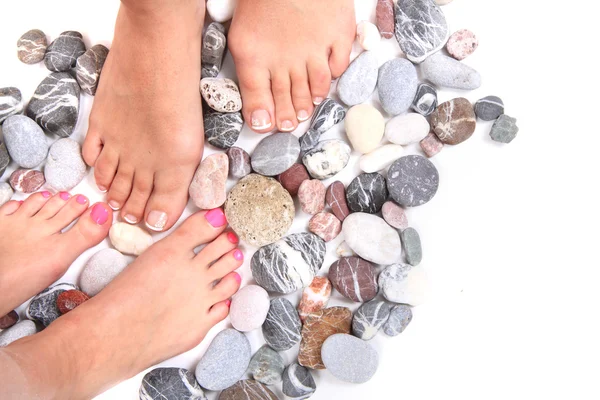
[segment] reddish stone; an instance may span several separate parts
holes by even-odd
[[[57,306],[59,310],[63,315],[71,311],[86,301],[89,300],[89,296],[82,292],[77,290],[68,290],[58,295],[57,302]]]
[[[332,183],[329,187],[326,192],[326,202],[329,207],[331,207],[333,214],[342,222],[350,213],[347,203],[346,196],[346,191],[344,186],[342,182],[338,181]]]
[[[278,179],[282,186],[293,196],[297,195],[300,186],[305,180],[309,180],[310,177],[306,168],[303,164],[296,163],[286,171],[279,175]]]
[[[446,48],[449,54],[454,58],[458,60],[462,60],[469,56],[477,49],[478,45],[478,40],[474,33],[466,29],[461,29],[450,36],[450,37],[446,45]]]
[[[19,321],[19,317],[17,313],[13,310],[6,315],[2,317],[0,317],[0,329],[5,329],[9,328],[14,325]]]
[[[421,140],[420,145],[422,149],[426,156],[430,158],[434,156],[440,152],[443,148],[444,145],[435,134],[436,133],[430,132],[425,138]]]
[[[298,198],[300,202],[302,210],[307,214],[314,215],[320,212],[324,209],[325,205],[326,188],[320,180],[313,179],[315,180],[307,180],[302,183],[298,191]]]
[[[313,279],[313,280],[309,286],[304,289],[300,303],[298,307],[298,310],[301,321],[304,322],[309,315],[322,310],[327,304],[331,296],[332,286],[331,282],[326,277],[318,276]]]
[[[322,238],[325,242],[329,242],[337,237],[341,231],[342,225],[338,218],[336,218],[333,214],[325,212],[321,212],[314,215],[309,222],[309,231],[313,233]]]
[[[11,175],[9,180],[12,188],[16,191],[21,192],[26,194],[33,193],[43,186],[45,182],[45,178],[43,173],[39,171],[35,170],[28,170],[20,169],[14,171]]]
[[[434,132],[444,144],[455,145],[462,143],[472,136],[476,127],[476,116],[472,104],[465,98],[456,98],[439,105],[436,109],[430,116],[430,124]]]
[[[370,263],[358,257],[347,257],[334,262],[329,269],[329,278],[334,288],[345,297],[353,301],[363,303],[371,300],[376,297],[378,288],[376,277],[377,275],[375,267]]]
[[[408,221],[405,210],[394,202],[392,201],[387,201],[382,208],[382,215],[385,221],[391,226],[397,229],[403,230],[408,227]]]
[[[376,10],[376,24],[379,30],[382,37],[386,39],[391,39],[394,35],[395,26],[394,7],[394,0],[378,0]]]

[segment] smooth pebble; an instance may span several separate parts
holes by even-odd
[[[202,60],[201,78],[213,78],[217,76],[221,70],[223,60],[227,44],[224,27],[218,22],[212,22],[206,29],[203,37],[201,61]]]
[[[359,160],[359,166],[362,171],[366,173],[371,173],[380,171],[386,168],[399,158],[404,154],[404,149],[402,146],[395,144],[388,144],[382,146],[367,154],[362,155]]]
[[[412,311],[410,307],[406,305],[401,305],[396,306],[392,308],[389,318],[383,326],[383,331],[386,335],[391,336],[396,336],[403,332],[412,320]]]
[[[255,172],[265,176],[276,176],[288,170],[293,164],[297,162],[300,154],[300,147],[298,139],[293,134],[285,132],[279,132],[266,137],[259,142],[252,154],[251,161],[252,167]]]
[[[65,31],[58,36],[47,48],[44,59],[47,69],[54,72],[64,72],[68,71],[75,66],[77,58],[84,54],[86,50],[86,47],[83,41],[83,36],[78,31]]]
[[[96,94],[97,89],[100,79],[101,73],[109,53],[109,49],[103,45],[99,44],[93,46],[77,59],[75,69],[76,79],[80,86],[82,91],[92,96]]]
[[[420,237],[417,231],[414,228],[410,227],[402,231],[401,235],[401,239],[404,251],[406,262],[410,265],[415,266],[419,264],[422,260],[422,247]]]
[[[73,290],[78,290],[78,288],[74,285],[66,283],[59,283],[47,288],[32,298],[26,310],[26,314],[27,318],[38,321],[45,327],[49,326],[52,322],[61,316],[60,310],[58,308],[57,303],[57,299],[60,294],[66,291]]]
[[[494,96],[488,96],[478,100],[475,104],[474,109],[476,116],[480,119],[484,121],[493,121],[500,117],[500,115],[504,114],[504,104],[501,98]]]
[[[331,296],[332,289],[332,285],[328,278],[323,276],[316,276],[308,287],[303,290],[301,300],[298,307],[298,311],[301,321],[304,321],[312,313],[317,312],[325,308]]]
[[[14,309],[7,314],[1,317],[0,318],[0,330],[5,330],[13,326],[18,322],[19,322],[19,315]]]
[[[248,369],[251,376],[255,380],[266,385],[275,385],[282,381],[282,375],[285,368],[284,361],[281,355],[267,345],[264,345],[257,351],[251,359]]]
[[[38,29],[32,29],[21,36],[17,42],[17,54],[20,61],[26,64],[35,64],[43,61],[45,56],[48,45],[46,34],[42,31]]]
[[[394,228],[402,230],[408,228],[408,219],[405,210],[403,208],[392,201],[387,201],[382,207],[382,215],[384,219],[388,224]]]
[[[437,192],[439,184],[439,173],[433,164],[427,159],[418,155],[411,155],[402,157],[394,162],[388,171],[387,178],[387,184],[389,192],[394,201],[400,205],[407,207],[413,207],[425,204],[431,200]]]
[[[0,88],[0,124],[2,124],[9,116],[21,113],[23,109],[22,95],[19,89],[14,87],[8,87],[4,88]]]
[[[14,192],[12,188],[9,183],[4,182],[0,182],[0,206],[4,205],[6,203],[11,199],[14,194]]]
[[[309,231],[313,233],[322,238],[325,242],[329,242],[337,237],[341,231],[341,223],[339,219],[334,215],[330,213],[326,212],[319,212],[312,217],[309,222]]]
[[[233,17],[234,11],[237,5],[237,0],[208,0],[206,6],[207,11],[213,21],[222,23],[228,21]]]
[[[326,189],[323,183],[319,180],[314,179],[312,180],[306,180],[302,182],[298,190],[298,198],[303,212],[310,215],[314,215],[322,211],[325,206],[325,201]]]
[[[436,53],[427,58],[421,65],[421,77],[439,87],[464,90],[475,90],[481,86],[481,76],[476,70],[450,57],[444,55],[440,53]]]
[[[349,209],[353,212],[363,212],[373,214],[378,213],[381,209],[388,197],[388,191],[385,178],[380,173],[364,173],[357,176],[348,186],[346,193],[347,202]]]
[[[85,302],[91,298],[83,292],[79,290],[67,290],[67,291],[60,293],[56,300],[57,306],[61,314],[65,314],[71,311]]]
[[[242,108],[242,101],[238,86],[234,81],[226,78],[203,78],[200,84],[202,97],[206,102],[209,107],[218,112],[228,113],[240,111]]]
[[[378,68],[378,61],[374,52],[369,51],[365,51],[356,58],[338,80],[337,90],[340,100],[348,106],[353,106],[364,102],[371,97],[377,84]]]
[[[329,337],[323,344],[321,354],[325,368],[333,375],[337,378],[343,381],[353,383],[363,383],[369,381],[377,371],[379,360],[377,352],[366,342],[351,335],[345,334],[336,334]]]
[[[347,204],[346,195],[346,191],[345,187],[343,183],[339,181],[335,181],[327,188],[325,200],[327,205],[331,208],[333,213],[341,222],[350,214],[350,210]]]
[[[37,332],[37,328],[35,323],[30,320],[24,320],[19,322],[11,327],[0,332],[0,348],[8,346],[11,343],[24,337],[33,335]]]
[[[385,298],[391,302],[416,306],[424,303],[426,299],[429,286],[427,274],[424,268],[420,266],[413,267],[409,265],[401,264],[395,264],[389,266],[380,273],[378,280],[381,292]]]
[[[409,113],[395,117],[388,121],[385,128],[385,133],[386,139],[393,143],[405,146],[414,143],[416,143],[426,137],[430,130],[430,125],[426,118],[422,115],[417,113]]]
[[[57,191],[69,191],[79,184],[83,180],[87,173],[87,167],[82,157],[81,148],[78,142],[68,138],[63,138],[55,142],[50,148],[46,164],[44,170],[44,175],[48,185]]]
[[[264,323],[270,306],[269,297],[268,293],[261,287],[256,285],[249,285],[242,288],[232,297],[231,302],[229,315],[233,328],[241,332],[249,332],[258,328]]]
[[[376,8],[376,24],[379,30],[382,37],[386,39],[391,39],[394,35],[395,28],[394,7],[394,0],[378,0]]]
[[[376,149],[379,145],[384,134],[385,126],[385,120],[379,111],[369,104],[361,104],[351,108],[348,112],[345,121],[345,127],[347,136],[355,150],[362,154],[368,153]]]
[[[139,400],[207,400],[203,390],[196,381],[193,373],[185,368],[162,367],[153,369],[143,377],[139,391]]]
[[[443,150],[444,144],[437,136],[434,132],[430,132],[425,138],[421,140],[420,145],[421,148],[427,157],[430,158],[436,155]]]
[[[268,314],[262,329],[263,335],[266,342],[270,347],[277,351],[284,351],[290,349],[301,340],[301,334],[302,324],[298,313],[290,301],[282,297],[271,300]]]
[[[365,50],[375,50],[379,45],[381,41],[381,35],[376,25],[368,21],[360,21],[357,25],[356,32],[357,30],[357,40],[361,47]]]
[[[79,280],[80,287],[83,292],[90,296],[95,296],[102,290],[128,266],[129,262],[127,258],[117,250],[108,248],[99,251],[90,258],[85,265],[81,273]]]
[[[436,108],[438,104],[437,91],[434,87],[426,83],[420,83],[417,89],[411,108],[418,113],[424,116],[430,115]]]
[[[450,55],[454,58],[458,60],[463,60],[474,52],[477,48],[479,43],[477,38],[474,33],[466,29],[461,29],[450,36],[446,45],[446,49]]]
[[[37,170],[31,170],[19,169],[14,171],[11,175],[9,179],[10,184],[15,191],[27,194],[33,193],[42,187],[45,183],[45,179],[43,173]]]
[[[352,334],[357,337],[363,340],[372,340],[379,331],[388,320],[390,316],[392,305],[380,300],[373,300],[361,306],[354,315],[352,325]]]
[[[306,399],[312,396],[316,390],[316,384],[310,370],[296,363],[292,363],[284,370],[283,377],[283,381],[282,390],[285,395],[291,399],[298,400]]]
[[[205,137],[208,143],[218,148],[226,150],[232,147],[237,141],[240,135],[243,125],[243,120],[241,112],[229,113],[215,113],[208,113],[204,115],[204,127]]]
[[[350,257],[358,255],[349,247],[349,246],[344,240],[336,249],[336,255],[339,257]]]
[[[226,200],[226,185],[229,172],[229,159],[225,153],[216,153],[207,157],[202,161],[195,174],[189,188],[189,195],[195,205],[202,210],[210,210],[222,206]]]
[[[46,137],[42,129],[31,118],[21,115],[14,115],[7,118],[2,125],[2,131],[6,147],[13,161],[22,168],[34,168],[43,162],[46,158],[49,148],[46,141]]]
[[[472,136],[476,127],[476,116],[474,112],[473,107],[469,100],[462,98],[456,98],[441,104],[431,115],[430,120],[431,128],[433,131],[444,144],[455,145],[462,143]]]
[[[0,178],[3,176],[11,161],[11,159],[5,144],[1,142],[0,143]]]
[[[407,111],[410,109],[416,94],[419,83],[416,68],[410,61],[402,58],[396,58],[388,61],[379,68],[377,87],[380,101],[383,109],[390,115],[398,115]]]
[[[301,184],[306,180],[310,180],[310,176],[305,166],[299,163],[295,163],[287,170],[278,176],[278,179],[282,186],[293,196],[297,195]]]
[[[346,242],[350,248],[362,258],[377,264],[382,264],[387,265],[390,263],[399,262],[401,258],[401,244],[400,237],[397,231],[391,227],[381,218],[375,215],[364,213],[354,213],[347,217],[343,224],[342,229]]]
[[[318,143],[322,134],[326,132],[334,126],[342,121],[346,116],[346,109],[334,99],[326,98],[322,103],[318,105],[313,113],[309,129],[309,130],[299,138],[302,155],[315,147]]]
[[[110,241],[115,248],[122,253],[139,256],[140,255],[153,244],[152,236],[145,230],[137,226],[130,225],[123,222],[119,222],[112,225],[109,232]]]
[[[278,397],[267,387],[261,383],[250,379],[242,380],[227,388],[219,394],[218,400],[278,400]]]
[[[244,149],[237,147],[231,147],[226,151],[229,161],[229,176],[236,179],[240,179],[250,174],[252,171],[250,156]]]
[[[334,262],[330,267],[328,275],[329,279],[336,290],[345,297],[355,302],[363,303],[372,300],[377,294],[378,289],[376,277],[377,277],[377,272],[374,266],[370,263],[358,257],[346,257]]]

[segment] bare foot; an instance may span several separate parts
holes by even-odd
[[[108,190],[109,205],[115,210],[121,210],[121,218],[130,223],[145,221],[148,228],[157,231],[169,229],[179,218],[188,200],[188,188],[196,168],[201,159],[204,139],[201,100],[199,91],[201,62],[200,58],[202,25],[204,18],[204,3],[196,0],[177,0],[175,5],[168,2],[137,1],[123,0],[117,19],[113,44],[107,59],[91,113],[88,133],[83,148],[84,161],[95,168],[96,182],[100,190]]]
[[[22,203],[15,201],[8,202],[0,208],[0,315],[4,315],[60,278],[79,255],[89,248],[93,247],[106,237],[112,222],[112,212],[107,205],[99,203],[91,208],[87,197],[80,195],[71,197],[68,193],[62,192],[54,196],[47,192],[40,192],[32,195]],[[77,223],[67,231],[61,232],[78,218]]]
[[[338,78],[347,68],[352,45],[355,37],[356,23],[354,11],[354,0],[239,0],[228,38],[231,52],[235,61],[243,102],[243,113],[246,121],[250,121],[251,128],[258,132],[270,131],[276,127],[282,131],[293,131],[303,121],[309,118],[313,111],[313,104],[318,105],[328,95],[332,78]]]

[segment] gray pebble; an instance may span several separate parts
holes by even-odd
[[[69,70],[74,67],[77,59],[78,58],[85,53],[86,49],[81,33],[74,31],[67,31],[60,34],[48,47],[44,59],[46,67],[51,71],[58,72],[64,72]]]
[[[286,368],[283,374],[283,381],[282,390],[285,395],[294,400],[300,400],[309,398],[316,392],[316,384],[310,370],[296,363],[292,363]]]
[[[267,317],[262,327],[263,336],[267,344],[272,348],[278,351],[284,351],[289,349],[300,342],[302,325],[300,318],[296,309],[289,300],[281,297],[271,300],[270,307]]]
[[[346,197],[348,206],[352,212],[362,212],[374,214],[380,211],[388,196],[388,190],[386,186],[386,181],[384,177],[378,173],[363,173],[354,179],[347,188],[346,193]]]
[[[258,173],[265,176],[275,176],[284,172],[292,166],[297,161],[300,154],[300,147],[298,139],[292,133],[283,132],[279,132],[264,138],[257,146],[252,154],[251,163],[253,170]]]
[[[406,305],[398,305],[391,309],[390,315],[387,321],[383,326],[383,330],[386,335],[391,336],[396,336],[403,332],[412,320],[412,312],[410,307]]]
[[[412,104],[416,94],[419,82],[416,69],[410,61],[401,58],[397,58],[389,61],[382,65],[379,69],[377,87],[382,107],[389,115],[398,115],[408,111]]]
[[[420,237],[417,231],[414,228],[410,227],[402,231],[401,235],[401,239],[404,250],[405,257],[407,263],[413,266],[419,265],[422,260],[422,249]]]
[[[118,275],[126,268],[129,263],[127,258],[117,250],[109,248],[98,251],[90,258],[85,265],[81,273],[79,282],[82,291],[91,297],[95,296],[103,289]]]
[[[22,112],[23,108],[22,96],[20,90],[14,87],[7,87],[5,88],[0,88],[0,125],[7,118],[12,115],[18,114]]]
[[[323,362],[327,370],[337,378],[343,381],[353,383],[363,383],[369,381],[375,373],[377,369],[379,361],[378,354],[367,342],[347,334],[334,334],[325,340],[321,350],[321,354]]]
[[[370,51],[365,51],[357,57],[339,79],[337,89],[340,100],[348,106],[353,106],[364,102],[371,97],[377,84],[378,72],[378,62],[375,53]]]
[[[280,354],[266,345],[260,348],[251,359],[248,369],[250,374],[255,380],[267,385],[273,385],[281,382],[283,372],[285,368],[284,361]]]
[[[346,115],[346,109],[336,101],[330,98],[326,98],[314,111],[313,117],[308,131],[299,138],[302,155],[315,147],[319,141],[321,135],[343,120]]]
[[[479,100],[475,103],[474,110],[478,118],[484,121],[491,121],[495,120],[500,117],[500,115],[504,114],[504,103],[499,97],[495,96],[488,96]]]
[[[392,306],[384,301],[374,300],[361,306],[354,315],[352,323],[352,331],[353,335],[363,340],[371,340],[388,320]]]
[[[193,373],[183,368],[155,368],[145,375],[140,386],[139,395],[139,400],[206,400],[207,398],[202,389],[196,381]]]
[[[8,346],[11,343],[24,337],[32,335],[36,333],[37,329],[36,325],[33,321],[29,320],[25,320],[18,323],[7,329],[0,331],[0,348]]]
[[[84,92],[92,96],[95,96],[102,70],[109,53],[109,49],[103,45],[99,44],[87,50],[84,54],[77,58],[75,70],[77,81]]]
[[[0,143],[0,178],[2,177],[7,168],[11,161],[8,151],[5,144],[1,142]]]
[[[34,168],[43,162],[48,153],[48,146],[46,141],[46,137],[42,129],[31,119],[22,115],[15,115],[6,119],[2,127],[5,144],[12,159],[16,164],[23,168]]]
[[[58,191],[69,191],[80,183],[86,175],[87,171],[87,167],[82,157],[80,144],[70,138],[64,138],[55,142],[50,148],[45,168],[44,169],[44,175],[47,183],[54,189]]]
[[[394,162],[388,171],[387,178],[387,184],[390,195],[401,206],[409,207],[420,206],[430,201],[436,193],[439,185],[439,175],[437,170],[433,164],[424,157],[417,155],[409,155],[401,158]]]
[[[444,55],[440,53],[436,53],[426,59],[421,65],[421,74],[423,79],[427,80],[437,86],[443,88],[449,88],[465,90],[473,90],[481,87],[481,77],[479,73],[472,68],[453,58]]]
[[[11,199],[14,194],[14,192],[12,188],[9,183],[4,182],[0,182],[0,206],[4,205],[6,203]]]
[[[79,290],[78,286],[66,283],[60,283],[49,287],[34,297],[29,304],[26,313],[27,318],[41,322],[46,327],[48,326],[61,315],[56,303],[58,296],[63,292],[70,290]]]
[[[415,97],[412,104],[412,109],[418,113],[424,116],[428,116],[436,109],[438,104],[437,93],[436,89],[432,86],[425,83],[421,83],[418,87]]]
[[[233,178],[240,179],[250,174],[252,171],[250,156],[244,149],[237,147],[230,147],[226,153],[229,159],[229,175]]]
[[[223,25],[217,22],[212,22],[207,28],[204,34],[202,52],[202,78],[211,77],[216,77],[220,72],[227,42]]]
[[[38,29],[34,29],[27,32],[20,37],[17,42],[17,53],[19,60],[26,64],[35,64],[44,60],[45,55],[48,45],[46,36],[44,32]]]
[[[503,114],[495,121],[490,132],[490,137],[495,141],[508,144],[516,137],[519,130],[516,119],[509,116]]]
[[[198,364],[195,371],[196,380],[204,389],[217,391],[225,389],[236,383],[244,374],[249,364],[251,356],[251,347],[249,342],[245,335],[233,329],[225,329],[216,335]]]
[[[241,112],[227,113],[221,113],[215,112],[204,115],[204,123],[205,137],[210,144],[221,149],[228,149],[236,143],[238,139],[243,126],[243,120]]]

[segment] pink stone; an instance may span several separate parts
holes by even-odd
[[[331,207],[333,213],[339,220],[343,222],[346,217],[351,213],[347,204],[345,187],[343,183],[339,181],[335,181],[328,188],[326,192],[326,202],[329,207]]]
[[[300,202],[302,210],[307,214],[314,215],[322,211],[325,206],[325,200],[326,188],[320,180],[313,179],[304,181],[300,186],[298,192],[298,198]]]
[[[325,212],[320,212],[312,217],[309,223],[309,231],[315,234],[320,237],[326,242],[328,242],[336,238],[339,234],[342,228],[342,225],[339,219],[334,216],[333,214]]]
[[[397,229],[403,230],[408,227],[408,221],[405,210],[394,202],[392,201],[387,201],[382,208],[382,215],[385,221],[391,226]]]
[[[299,315],[302,322],[311,314],[319,311],[325,308],[331,296],[332,285],[328,278],[320,276],[315,277],[310,285],[304,289],[300,303],[298,307]]]
[[[391,39],[394,35],[395,26],[394,11],[394,4],[393,0],[378,0],[376,10],[376,24],[379,30],[382,37],[386,39]]]
[[[434,156],[440,152],[443,148],[444,144],[439,139],[433,132],[430,132],[425,138],[421,140],[420,145],[425,154],[430,158]]]
[[[217,208],[224,204],[226,199],[226,185],[229,169],[229,162],[226,153],[218,153],[207,157],[202,161],[195,174],[192,182],[189,188],[189,194],[196,206],[204,210]]]
[[[478,45],[478,40],[476,36],[470,31],[466,29],[463,29],[458,31],[451,35],[446,45],[446,48],[449,54],[454,58],[458,60],[462,60],[469,56],[477,49]]]
[[[45,178],[43,173],[39,171],[35,170],[29,170],[19,169],[12,173],[9,180],[12,187],[15,191],[21,192],[27,194],[35,192],[43,186],[45,182]]]

